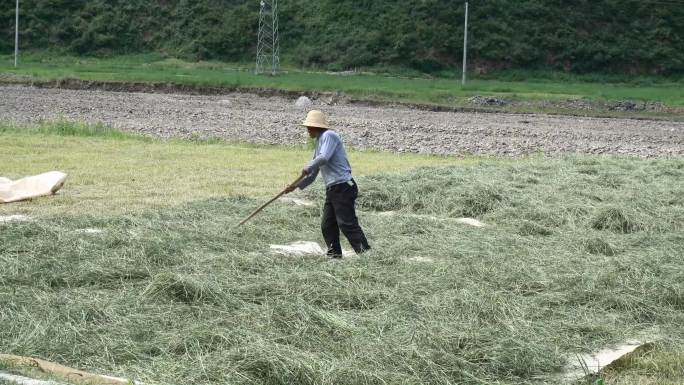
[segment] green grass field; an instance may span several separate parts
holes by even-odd
[[[527,76],[518,72],[500,75],[504,80],[496,80],[491,77],[474,79],[462,86],[459,79],[449,78],[403,78],[363,74],[348,76],[306,72],[289,69],[288,73],[276,77],[253,75],[251,65],[211,62],[190,63],[175,59],[166,59],[156,55],[126,56],[108,59],[64,57],[52,57],[45,54],[30,54],[22,57],[21,65],[15,69],[10,55],[0,56],[0,73],[27,76],[37,81],[46,80],[75,79],[91,81],[113,81],[162,83],[254,89],[273,89],[308,92],[313,91],[339,92],[360,99],[443,105],[456,107],[468,105],[467,98],[477,95],[497,96],[510,100],[535,102],[569,100],[605,101],[628,100],[660,102],[670,106],[684,106],[683,80],[650,78],[635,78],[630,81],[610,82],[611,77],[599,78],[528,72]],[[540,111],[559,112],[558,107],[551,107],[538,103],[529,106],[521,105],[508,108],[513,111],[528,112]],[[577,114],[619,114],[619,112],[576,110]],[[653,113],[639,112],[644,116],[659,115]]]
[[[55,200],[40,200],[11,206],[12,210],[18,210],[29,214],[46,212],[57,213],[67,210],[79,214],[94,212],[136,212],[149,207],[176,205],[194,201],[229,196],[249,196],[255,198],[265,198],[278,192],[297,177],[302,167],[312,156],[306,145],[297,147],[263,146],[217,142],[161,141],[129,135],[100,126],[90,126],[65,122],[52,122],[40,127],[25,127],[0,122],[0,140],[3,156],[3,176],[13,179],[40,172],[46,168],[57,168],[71,175],[70,182],[79,187],[61,195]],[[376,174],[382,171],[399,172],[420,166],[465,164],[472,163],[475,159],[350,151],[350,159],[355,165],[356,175]],[[48,134],[50,144],[39,144],[42,136]],[[103,198],[103,186],[107,186],[107,197]],[[307,143],[303,132],[302,143]]]
[[[617,371],[605,373],[590,384],[684,384],[684,278],[683,271],[684,161],[582,156],[553,159],[538,157],[514,160],[438,157],[352,152],[351,159],[360,188],[359,215],[374,248],[368,255],[336,262],[321,258],[280,257],[269,253],[269,245],[302,240],[319,241],[319,210],[276,203],[243,228],[232,228],[241,218],[289,182],[310,155],[306,148],[151,140],[119,134],[104,128],[60,122],[37,128],[0,125],[3,176],[16,177],[56,169],[71,174],[63,190],[56,196],[0,206],[0,215],[28,214],[31,222],[0,223],[0,352],[39,357],[82,369],[163,384],[545,384],[558,383],[559,373],[572,355],[637,338],[656,340],[656,346]],[[468,227],[452,220],[460,216],[474,216],[489,225],[483,228]],[[299,195],[321,202],[321,182]],[[90,227],[103,230],[98,234],[79,232]]]

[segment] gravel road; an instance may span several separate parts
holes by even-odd
[[[535,114],[434,112],[401,107],[374,107],[346,104],[330,105],[315,99],[313,107],[326,111],[335,129],[339,131],[347,144],[357,149],[369,149],[440,154],[477,154],[515,156],[542,152],[551,155],[567,153],[609,154],[626,154],[644,157],[682,157],[684,153],[684,122],[579,117]],[[307,110],[295,107],[295,100],[283,97],[264,97],[240,93],[210,96],[47,89],[24,86],[0,86],[0,119],[30,122],[60,118],[102,123],[129,131],[164,137],[187,137],[193,135],[269,144],[295,144],[305,142],[304,130],[299,126]]]

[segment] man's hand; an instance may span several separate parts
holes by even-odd
[[[291,193],[291,192],[295,190],[298,186],[297,184],[295,184],[288,186],[285,190],[285,194]],[[308,176],[312,173],[311,172],[309,169],[305,168],[301,170],[301,176],[304,177]]]

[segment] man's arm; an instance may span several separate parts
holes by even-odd
[[[319,168],[317,168],[311,172],[296,186],[294,187],[298,187],[303,190],[303,189],[307,187],[314,182],[319,172]]]
[[[298,183],[294,183],[290,185],[285,189],[285,193],[288,194],[292,192],[297,188],[303,189],[309,185],[315,180],[318,173],[317,169],[315,173],[308,174],[304,169],[301,175],[305,177]]]
[[[305,166],[303,173],[308,174],[306,178],[299,183],[298,188],[303,189],[310,185],[316,178],[319,172],[321,166],[326,164],[332,157],[340,142],[339,138],[333,132],[326,134],[325,133],[319,138],[320,142],[319,147],[320,151],[318,156],[317,156]]]
[[[320,136],[319,154],[311,161],[306,165],[305,170],[311,174],[315,171],[317,172],[319,168],[327,163],[332,157],[337,147],[340,143],[340,139],[335,133],[331,132],[327,132]]]

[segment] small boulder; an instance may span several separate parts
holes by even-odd
[[[302,96],[298,98],[295,104],[296,107],[301,108],[308,108],[312,106],[314,104],[313,103],[309,98],[305,96]]]

